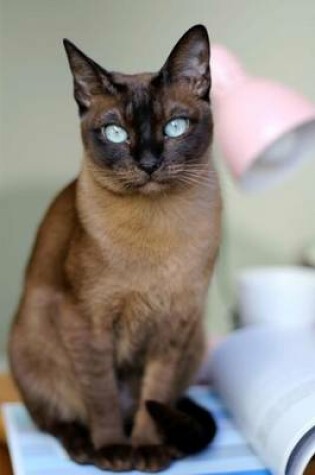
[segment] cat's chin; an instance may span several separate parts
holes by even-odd
[[[156,194],[166,190],[168,187],[168,185],[164,183],[159,183],[155,181],[149,181],[137,188],[138,192],[145,195]]]

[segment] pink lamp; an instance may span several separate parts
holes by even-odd
[[[260,78],[254,78],[246,74],[236,57],[222,46],[216,45],[212,49],[211,61],[213,84],[213,99],[215,118],[216,135],[221,146],[227,163],[233,175],[245,190],[259,190],[279,181],[305,159],[315,157],[315,107],[304,98],[290,89],[271,81]]]

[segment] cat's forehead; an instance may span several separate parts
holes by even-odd
[[[192,117],[199,113],[196,101],[189,93],[187,86],[178,84],[159,87],[152,87],[152,80],[157,76],[153,73],[129,74],[115,73],[111,73],[111,79],[118,91],[118,95],[103,95],[97,96],[94,106],[88,116],[88,121],[92,123],[94,127],[99,126],[108,121],[135,124],[147,123],[153,120],[157,123],[168,119],[175,115],[180,115]]]
[[[158,73],[125,74],[113,72],[111,76],[113,82],[121,94],[121,98],[125,99],[126,103],[129,101],[135,104],[143,102],[153,101],[162,103],[166,106],[172,107],[175,103],[185,105],[194,110],[200,103],[191,92],[188,83],[184,81],[177,83],[169,83],[165,84],[158,82],[158,87],[157,84]]]
[[[149,73],[146,73],[130,75],[115,73],[112,77],[113,82],[120,93],[120,103],[124,108],[126,118],[131,120],[134,116],[138,116],[140,114],[146,114],[149,112],[158,114],[159,110],[159,103],[161,100],[161,95],[154,92],[151,86],[154,75]]]

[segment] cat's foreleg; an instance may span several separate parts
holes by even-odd
[[[85,319],[78,307],[70,298],[66,296],[62,303],[62,322],[60,327],[65,347],[69,355],[82,392],[82,397],[86,406],[90,433],[94,449],[91,461],[101,468],[115,470],[127,470],[131,468],[132,464],[131,448],[127,443],[124,432],[122,415],[120,406],[118,389],[114,370],[112,333],[109,322],[104,324],[101,329],[95,329],[89,320]]]
[[[162,436],[158,431],[154,422],[146,409],[146,401],[153,400],[166,404],[173,405],[181,394],[192,381],[202,359],[204,348],[204,339],[201,325],[199,321],[193,321],[190,325],[186,323],[185,327],[177,328],[173,335],[169,335],[168,342],[162,346],[156,345],[156,349],[148,358],[143,380],[139,408],[136,414],[132,438],[132,443],[136,450],[135,462],[136,468],[140,470],[155,469],[160,469],[169,464],[174,455],[172,448],[164,445]]]
[[[149,414],[146,408],[146,401],[151,400],[170,403],[173,399],[173,387],[175,376],[176,367],[178,366],[178,356],[176,352],[168,351],[163,354],[155,355],[150,358],[148,362],[145,370],[139,407],[135,417],[134,426],[132,433],[132,444],[134,448],[134,467],[139,470],[144,471],[155,471],[164,469],[170,464],[174,457],[171,448],[164,445],[161,437],[157,430],[155,423]]]

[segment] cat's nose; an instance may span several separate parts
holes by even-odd
[[[159,158],[155,157],[152,155],[146,155],[139,160],[138,165],[139,168],[147,173],[147,174],[152,175],[154,171],[158,169],[160,167],[161,161]]]

